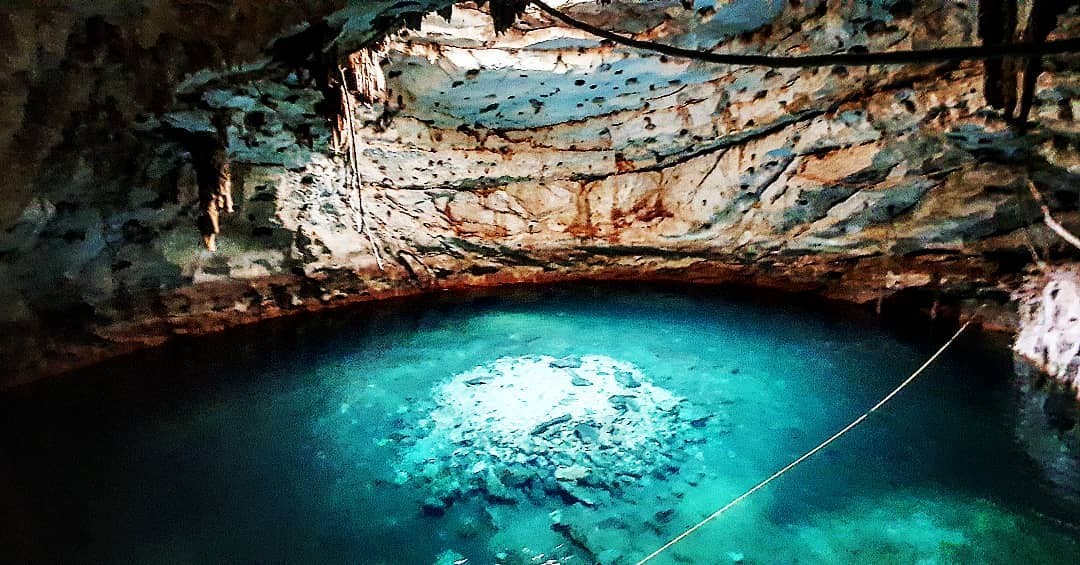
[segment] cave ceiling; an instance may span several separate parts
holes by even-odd
[[[870,64],[861,55],[1000,45],[1018,34],[1035,46],[1080,38],[1077,2],[1022,2],[1012,22],[996,3],[808,0],[675,0],[549,1],[550,6],[590,27],[695,52],[789,58],[825,54],[829,62],[777,66],[719,63],[603,40],[534,3],[512,0],[482,3],[429,0],[276,3],[214,0],[150,0],[83,3],[20,2],[0,15],[0,156],[7,169],[0,177],[0,326],[1,350],[38,352],[1,363],[29,376],[190,333],[353,301],[447,288],[588,278],[642,278],[771,286],[868,304],[907,292],[963,307],[971,301],[1007,302],[1033,259],[1070,257],[1060,238],[1046,229],[1028,187],[1037,184],[1056,219],[1075,232],[1080,223],[1079,59],[1060,51],[1025,64],[940,57],[903,64]],[[1036,6],[1049,7],[1032,35],[1022,18]]]

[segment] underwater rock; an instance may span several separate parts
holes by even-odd
[[[449,506],[446,501],[438,497],[433,496],[425,499],[422,505],[422,511],[425,516],[437,517],[445,514],[445,512]]]
[[[608,398],[609,403],[617,409],[621,411],[625,411],[629,409],[636,410],[637,406],[634,395],[613,395]]]
[[[670,412],[678,409],[680,404],[683,399],[675,398],[667,399],[661,401],[657,401],[657,408],[666,412]]]
[[[624,371],[619,371],[615,373],[615,378],[618,383],[628,388],[636,388],[640,387],[640,383],[634,377],[632,373]]]
[[[505,357],[453,377],[434,388],[431,405],[409,412],[417,423],[399,432],[416,440],[397,445],[402,452],[398,476],[402,481],[418,482],[434,496],[423,504],[425,515],[439,515],[450,502],[476,496],[497,504],[553,501],[592,507],[608,504],[629,486],[642,479],[664,481],[678,470],[682,446],[701,439],[690,420],[677,407],[687,401],[649,382],[636,366],[604,356],[589,355],[562,359],[546,356]],[[576,379],[589,381],[589,386],[581,386]]]
[[[621,562],[623,557],[622,553],[614,549],[609,549],[602,551],[596,555],[596,562],[600,565],[614,565]]]
[[[531,435],[543,435],[547,430],[556,425],[567,422],[571,420],[571,416],[567,414],[553,418],[538,425],[531,431]]]
[[[588,553],[589,562],[596,562],[595,554],[588,548],[588,538],[577,525],[574,525],[560,521],[552,524],[552,529],[565,535],[576,546]]]
[[[504,503],[513,503],[517,500],[514,495],[506,485],[497,477],[492,469],[488,469],[483,481],[482,485],[488,499],[495,502]]]
[[[674,508],[671,508],[656,512],[654,515],[654,520],[659,524],[665,524],[670,523],[674,516],[675,510]]]
[[[506,482],[513,486],[520,486],[524,485],[531,480],[532,475],[528,469],[523,464],[515,463],[505,468],[503,476]]]
[[[467,517],[462,519],[455,530],[455,535],[463,539],[471,539],[477,537],[483,532],[485,524],[478,520],[472,517]]]
[[[463,565],[467,564],[469,560],[462,555],[452,550],[445,550],[437,556],[434,565]]]
[[[579,486],[575,484],[562,482],[558,484],[558,494],[562,496],[565,500],[572,502],[579,502],[583,505],[590,508],[597,506],[598,501],[590,490]],[[594,491],[599,494],[599,489]]]
[[[574,436],[586,444],[591,444],[596,443],[599,438],[599,430],[592,425],[586,424],[579,424],[574,427]]]
[[[578,368],[582,366],[582,362],[580,357],[572,356],[562,358],[553,360],[548,364],[553,368]]]
[[[580,481],[586,478],[591,473],[591,469],[578,465],[567,467],[560,467],[555,470],[555,479],[562,481]]]

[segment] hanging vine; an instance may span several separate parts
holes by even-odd
[[[334,135],[334,145],[336,151],[345,155],[349,171],[346,182],[348,194],[345,200],[346,206],[353,211],[354,224],[358,232],[363,233],[367,239],[380,271],[385,270],[381,253],[366,216],[363,200],[363,181],[359,167],[359,148],[356,136],[354,98],[348,87],[346,67],[338,67],[340,78],[340,87],[341,106]],[[376,56],[365,50],[366,55],[360,57],[362,66],[352,66],[351,71],[358,79],[357,85],[364,84],[368,96],[378,92],[379,84],[385,93],[385,79],[375,80],[372,75],[383,76]],[[374,60],[374,71],[367,62]]]

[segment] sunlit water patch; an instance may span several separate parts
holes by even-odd
[[[944,337],[884,327],[851,311],[835,312],[782,301],[726,297],[714,289],[680,290],[601,285],[537,289],[369,306],[299,322],[289,321],[198,340],[103,365],[70,378],[5,395],[1,477],[5,527],[0,540],[18,556],[52,561],[185,563],[212,562],[505,563],[626,563],[641,557],[852,420],[919,365]],[[1059,445],[1058,460],[1077,461],[1060,427],[1035,430],[1022,414],[1007,355],[985,348],[972,333],[882,413],[665,554],[659,563],[1071,563],[1080,550],[1075,529],[1080,510],[1064,478],[1031,456]]]

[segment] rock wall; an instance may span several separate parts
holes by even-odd
[[[48,161],[27,205],[0,240],[0,334],[8,385],[183,334],[212,332],[226,326],[358,300],[467,286],[582,278],[627,278],[739,283],[804,291],[861,303],[915,302],[952,315],[990,304],[998,326],[1015,326],[1007,304],[1034,252],[1044,259],[1068,258],[1068,252],[1042,224],[1025,186],[1028,178],[1038,183],[1060,222],[1080,227],[1076,125],[1076,56],[1048,59],[1036,97],[1037,126],[1022,134],[985,103],[981,62],[897,67],[770,69],[706,65],[611,46],[529,11],[519,24],[496,36],[486,11],[467,3],[456,5],[449,20],[429,14],[417,31],[391,36],[380,50],[388,93],[386,102],[359,106],[354,115],[361,189],[351,183],[348,159],[334,150],[333,92],[310,71],[310,59],[277,55],[245,67],[199,73],[170,85],[170,103],[116,131],[126,142],[98,144],[76,137]],[[675,2],[564,3],[563,8],[597,25],[683,46],[778,54],[916,48],[975,43],[975,7],[959,4],[803,2],[796,6],[746,0],[685,10]],[[220,133],[231,161],[233,214],[222,216],[216,252],[206,251],[198,229],[199,192],[191,137]],[[376,4],[331,19],[340,45],[365,46],[389,23],[442,5]],[[295,54],[307,36],[303,29],[276,42]],[[1077,17],[1069,14],[1050,37],[1069,36]]]
[[[204,69],[219,69],[259,59],[270,40],[291,28],[341,8],[346,2],[301,0],[285,3],[209,0],[147,0],[139,2],[108,0],[69,2],[50,0],[30,2],[7,2],[0,14],[0,125],[0,161],[8,167],[0,184],[6,197],[0,203],[0,225],[8,226],[35,193],[43,189],[37,181],[43,167],[53,160],[65,158],[75,148],[90,145],[109,150],[122,148],[121,139],[108,139],[102,144],[102,137],[128,138],[128,130],[140,114],[164,111],[174,102],[176,86],[189,75]],[[94,173],[107,179],[127,172],[102,167]]]
[[[1020,305],[1020,323],[1014,349],[1025,358],[1047,372],[1051,377],[1072,388],[1080,398],[1080,268],[1073,266],[1051,268],[1032,277],[1018,293]]]

